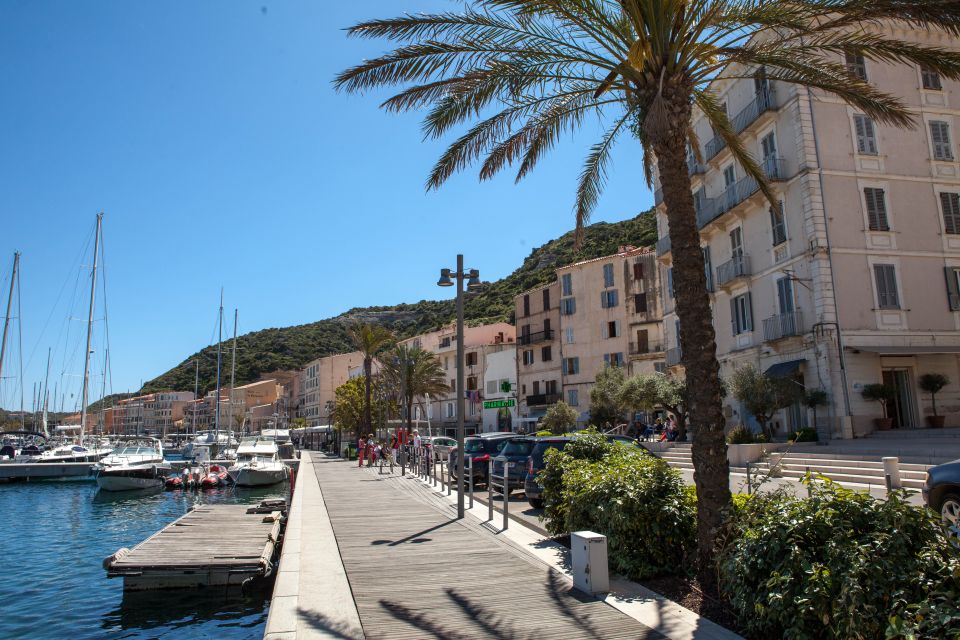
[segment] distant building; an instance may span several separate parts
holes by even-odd
[[[302,398],[300,415],[306,419],[308,426],[326,425],[330,423],[336,388],[345,383],[349,378],[350,370],[358,366],[362,366],[363,358],[361,352],[350,352],[350,353],[327,356],[313,360],[304,367],[302,381]]]

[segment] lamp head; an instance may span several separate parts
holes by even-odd
[[[453,283],[451,279],[451,270],[447,268],[441,269],[440,278],[437,283],[438,286],[444,287],[453,286]]]
[[[471,290],[479,288],[481,285],[479,278],[479,271],[476,269],[471,269],[468,274],[469,279],[467,284],[467,288]]]

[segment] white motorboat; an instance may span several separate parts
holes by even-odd
[[[131,437],[122,439],[112,454],[102,459],[95,469],[96,481],[100,489],[107,491],[119,491],[162,487],[170,468],[163,459],[162,445],[158,439],[143,437]]]
[[[199,450],[205,447],[209,449],[212,444],[218,444],[218,451],[224,451],[230,449],[235,448],[237,444],[232,432],[224,431],[202,431],[197,434],[195,438],[186,444],[181,451],[183,459],[193,459],[198,457]]]
[[[229,476],[237,486],[265,486],[279,483],[287,479],[289,472],[288,467],[279,459],[277,446],[275,440],[259,437],[243,438],[237,449],[237,462],[228,469]]]

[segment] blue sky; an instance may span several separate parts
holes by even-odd
[[[91,239],[95,213],[103,210],[113,390],[134,389],[212,340],[219,290],[223,286],[228,316],[238,306],[241,332],[304,323],[335,315],[351,307],[435,299],[452,294],[435,286],[438,268],[452,265],[458,251],[489,280],[512,272],[533,248],[572,228],[574,184],[582,159],[604,123],[589,121],[580,135],[564,141],[520,186],[508,175],[480,184],[475,169],[454,178],[439,192],[424,192],[423,182],[445,141],[423,141],[418,114],[390,115],[377,107],[386,94],[344,95],[334,92],[331,80],[338,71],[387,50],[388,43],[348,39],[342,29],[362,19],[457,8],[457,3],[441,0],[400,0],[247,2],[242,0],[171,2],[5,0],[0,7],[0,275],[7,284],[13,250],[21,251],[24,377],[28,408],[32,384],[43,379],[47,347],[55,348],[52,379],[63,373],[64,386],[77,389],[83,362],[74,343],[82,328],[81,266],[90,264],[80,253]],[[625,138],[594,221],[628,218],[651,204],[635,147]],[[13,343],[0,387],[0,405],[19,405],[17,345]],[[102,359],[103,334],[99,322],[93,358]]]

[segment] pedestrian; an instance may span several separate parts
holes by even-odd
[[[374,461],[375,456],[375,452],[374,448],[376,443],[374,439],[374,435],[370,433],[367,438],[366,444],[367,462],[368,467],[372,466]]]
[[[359,435],[357,452],[358,456],[358,467],[362,467],[364,463],[366,456],[366,439],[363,435]]]
[[[392,460],[397,460],[398,448],[398,444],[399,438],[395,433],[391,438],[390,449]]]

